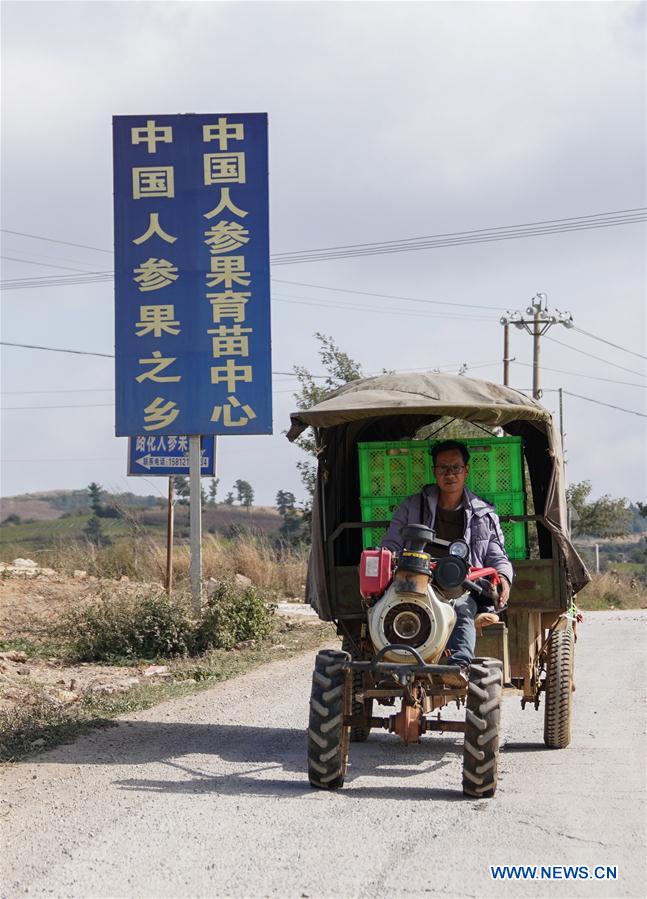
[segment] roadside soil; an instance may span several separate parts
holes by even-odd
[[[324,627],[314,615],[304,614],[306,607],[301,603],[279,602],[274,631],[267,645],[248,640],[231,651],[213,651],[207,657],[142,660],[122,665],[71,662],[67,651],[65,633],[61,631],[61,620],[67,611],[91,603],[107,589],[117,597],[146,586],[126,579],[115,581],[88,576],[83,573],[71,578],[48,569],[4,567],[0,571],[0,714],[9,715],[22,709],[36,698],[57,706],[73,706],[81,702],[134,692],[165,683],[195,678],[195,671],[200,668],[202,678],[227,676],[224,672],[258,664],[264,660],[304,649],[316,644]]]

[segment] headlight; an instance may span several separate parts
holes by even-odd
[[[469,553],[469,547],[465,540],[457,540],[451,544],[448,551],[449,555],[455,556],[464,560],[467,560]]]

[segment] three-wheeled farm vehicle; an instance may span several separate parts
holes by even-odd
[[[569,540],[561,444],[549,413],[537,402],[508,387],[457,376],[430,373],[379,376],[350,382],[310,409],[294,413],[288,437],[294,441],[309,425],[314,430],[318,459],[306,597],[322,620],[335,622],[343,649],[319,651],[313,675],[308,736],[308,776],[313,787],[335,790],[344,784],[350,743],[366,741],[372,729],[385,729],[409,744],[434,731],[464,733],[463,794],[474,797],[492,797],[497,785],[501,694],[504,685],[520,690],[522,706],[544,707],[544,742],[548,748],[563,749],[570,741],[575,633],[574,595],[590,580],[585,567]],[[423,523],[402,528],[403,550],[396,555],[379,546],[395,506],[433,480],[431,449],[449,420],[464,420],[483,429],[483,437],[466,439],[471,457],[467,486],[496,507],[515,574],[506,614],[477,617],[476,656],[464,681],[457,677],[457,668],[442,661],[456,618],[452,603],[464,594],[493,591],[499,576],[494,569],[471,569],[467,542],[456,539],[442,558],[433,558],[430,545],[440,543]],[[466,710],[461,720],[443,718],[440,710],[452,703]],[[374,704],[394,707],[393,715],[375,716]]]

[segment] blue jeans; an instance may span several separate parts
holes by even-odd
[[[452,650],[449,664],[468,665],[474,657],[476,638],[475,618],[477,611],[477,601],[471,596],[467,596],[456,601],[454,608],[457,616],[457,620],[447,645],[447,649]]]

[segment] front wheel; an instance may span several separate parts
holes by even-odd
[[[349,726],[344,723],[344,716],[350,712],[350,676],[342,665],[351,659],[348,653],[334,650],[321,650],[316,657],[312,682],[308,736],[308,776],[311,785],[317,788],[331,790],[339,788],[343,785],[348,760]]]
[[[500,712],[502,689],[502,662],[492,658],[475,659],[470,666],[466,710],[463,768],[463,793],[468,796],[482,798],[492,797],[496,791],[498,770]]]
[[[567,748],[571,738],[571,723],[573,699],[574,636],[573,629],[553,631],[548,648],[547,665],[545,682],[544,741],[547,748],[558,749]]]

